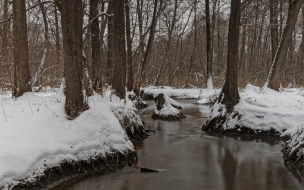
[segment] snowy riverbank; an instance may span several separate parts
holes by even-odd
[[[245,89],[240,92],[241,100],[235,107],[233,112],[229,115],[227,120],[219,126],[212,126],[214,131],[225,133],[235,133],[248,134],[272,136],[283,137],[290,137],[297,128],[298,125],[304,122],[304,103],[303,90],[298,88],[290,89],[284,89],[283,91],[279,92],[269,89],[265,89],[263,90],[257,87],[248,84]],[[213,110],[209,119],[215,119],[226,115],[226,110],[224,105],[216,103],[213,107]],[[206,127],[205,130],[209,130]]]
[[[128,157],[130,156],[134,158],[124,162],[117,161],[116,165],[120,167],[136,162],[136,154],[133,148],[133,144],[129,140],[113,111],[119,109],[118,112],[131,111],[127,109],[121,109],[123,106],[132,109],[133,105],[130,101],[125,104],[113,95],[107,94],[102,98],[99,94],[88,98],[90,109],[84,112],[74,120],[67,120],[64,111],[64,102],[65,98],[62,92],[57,93],[28,93],[14,100],[7,96],[3,95],[0,100],[1,104],[0,119],[0,188],[9,189],[23,180],[23,183],[35,183],[41,179],[47,180],[46,171],[51,168],[60,168],[62,163],[69,164],[74,167],[74,173],[82,173],[86,171],[80,171],[79,162],[94,164],[94,160],[104,158],[102,161],[107,169],[107,162],[106,157],[111,156],[117,158],[123,156]],[[109,167],[114,165],[109,164]]]

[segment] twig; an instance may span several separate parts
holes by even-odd
[[[48,108],[56,117],[60,117],[50,109],[46,104],[46,101],[45,104],[46,108]]]
[[[85,30],[89,27],[90,27],[91,24],[97,19],[98,19],[98,17],[105,15],[105,16],[110,17],[115,16],[112,14],[108,14],[104,12],[102,13],[101,13],[96,16],[88,22],[88,24],[83,28],[83,32],[85,32]]]
[[[27,98],[31,109],[33,115],[33,112],[29,99],[27,94]]]
[[[2,105],[3,110],[6,120],[7,123],[7,118],[4,108],[2,103]]]

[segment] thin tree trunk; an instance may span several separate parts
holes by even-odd
[[[134,91],[137,96],[139,96],[142,79],[142,77],[145,65],[146,65],[149,57],[150,52],[151,52],[154,40],[154,36],[156,28],[157,20],[157,8],[158,0],[155,0],[154,3],[154,7],[152,21],[150,33],[148,42],[146,52],[144,58],[145,59],[141,62],[140,67],[136,80],[134,87]]]
[[[112,16],[113,17],[108,17],[108,36],[107,44],[108,42],[107,57],[107,62],[106,75],[106,79],[109,84],[112,84],[112,80],[114,60],[114,53],[115,49],[114,40],[114,17]],[[108,5],[108,14],[114,14],[114,0],[109,0]]]
[[[13,20],[14,52],[14,80],[13,97],[18,97],[24,94],[23,93],[31,91],[30,79],[31,79],[29,67],[29,51],[28,46],[27,29],[26,10],[25,1],[13,0]]]
[[[207,45],[206,43],[207,53],[206,51],[207,55],[207,89],[211,89],[213,88],[212,75],[212,68],[213,60],[212,43],[211,31],[210,22],[210,17],[209,4],[209,0],[205,0],[205,4],[206,18],[206,31]]]
[[[277,10],[277,0],[270,0],[270,17],[271,33],[272,51],[272,60],[274,60],[278,45],[278,27]]]
[[[84,101],[84,96],[82,90],[82,74],[83,72],[82,67],[83,57],[82,53],[83,43],[82,37],[83,31],[82,24],[83,26],[83,19],[82,0],[64,1],[61,1],[61,21],[62,25],[63,45],[64,72],[66,86],[66,90],[65,92],[66,96],[65,107],[65,111],[69,118],[72,119],[76,118],[82,112],[87,109],[86,105]]]
[[[0,76],[0,80],[2,81],[6,79],[5,78],[3,70],[5,69],[4,66],[4,65],[8,65],[8,35],[10,27],[10,22],[5,22],[7,23],[3,24],[2,35],[3,33],[2,39],[2,43],[0,49],[1,47],[0,56],[0,70],[2,71]],[[3,5],[3,15],[2,19],[4,20],[8,19],[8,8],[9,2],[8,0],[4,0]]]
[[[125,0],[125,8],[126,14],[125,12],[126,20],[126,30],[127,48],[127,69],[128,73],[127,88],[128,91],[132,91],[133,90],[134,78],[133,68],[132,53],[132,47],[131,34],[130,17],[130,9],[129,2],[130,4],[132,0],[131,1],[127,0]]]
[[[92,57],[92,73],[91,77],[92,81],[92,86],[95,91],[99,93],[102,93],[102,72],[101,53],[101,48],[100,39],[99,34],[100,36],[99,20],[97,19],[93,21],[94,22],[90,25],[91,27],[91,45],[92,51],[91,49]],[[98,14],[98,1],[100,0],[90,0],[90,12],[89,19],[91,20],[97,16]]]
[[[56,46],[55,44],[56,60],[56,64],[60,65],[59,64],[61,63],[60,54],[60,49],[61,51],[60,44],[60,38],[59,25],[58,16],[57,7],[58,6],[54,5],[55,19],[55,42]],[[57,77],[57,73],[55,70],[56,75]]]

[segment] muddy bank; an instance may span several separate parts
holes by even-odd
[[[138,160],[137,155],[135,151],[127,151],[123,153],[117,151],[113,151],[113,153],[109,154],[104,157],[101,155],[95,156],[94,158],[90,158],[86,160],[82,160],[70,162],[63,162],[58,166],[47,169],[42,176],[36,178],[34,181],[30,182],[22,181],[13,187],[9,187],[9,189],[16,190],[39,190],[48,189],[65,180],[67,180],[77,176],[86,174],[90,172],[97,171],[107,171],[122,168],[124,167],[136,165]]]
[[[301,124],[298,128],[297,130],[292,136],[289,141],[286,142],[282,150],[284,160],[288,167],[291,168],[296,169],[297,173],[301,176],[303,177],[304,175],[304,124]]]
[[[119,121],[120,124],[125,131],[128,136],[130,140],[142,140],[148,137],[148,135],[145,131],[144,124],[140,117],[136,108],[119,107],[121,108],[116,108],[114,112],[114,109],[113,112],[116,117]]]

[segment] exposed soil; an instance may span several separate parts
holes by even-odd
[[[60,164],[59,166],[50,168],[45,171],[43,176],[37,178],[32,182],[28,182],[22,181],[18,184],[10,189],[15,190],[39,190],[48,189],[55,185],[60,181],[65,180],[94,171],[106,171],[125,167],[130,166],[136,165],[138,160],[137,155],[135,151],[129,151],[122,153],[117,151],[113,151],[113,154],[108,154],[105,158],[101,155],[94,158],[91,158],[87,160],[82,160],[71,162],[66,161]]]

